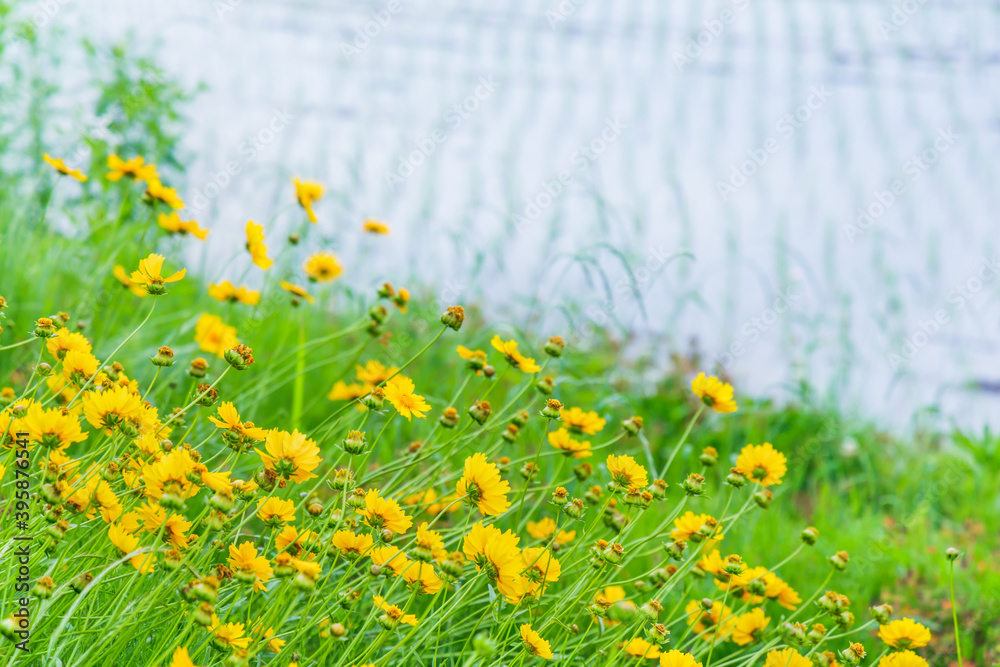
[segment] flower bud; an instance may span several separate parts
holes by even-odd
[[[388,316],[388,311],[383,305],[373,305],[368,312],[369,317],[375,322],[379,324],[384,323]]]
[[[754,493],[753,498],[754,502],[762,509],[768,509],[773,498],[773,493],[768,489],[761,489]]]
[[[682,487],[689,496],[698,496],[704,494],[704,484],[705,478],[701,475],[692,472],[681,485]]]
[[[211,603],[203,602],[197,608],[193,616],[193,618],[196,623],[205,627],[209,627],[213,624],[214,607]]]
[[[52,368],[50,364],[43,362],[36,367],[36,371],[39,376],[44,377],[49,377],[52,373]]]
[[[39,578],[32,590],[32,593],[37,597],[41,599],[50,599],[56,585],[50,576],[44,576]]]
[[[627,432],[630,437],[636,436],[643,427],[643,418],[639,416],[632,416],[623,421],[622,424],[623,429]]]
[[[849,647],[841,651],[841,655],[848,664],[853,665],[858,665],[866,656],[866,652],[862,644],[858,643],[851,643]]]
[[[656,623],[646,628],[645,633],[646,637],[654,644],[662,645],[668,641],[668,637],[670,633],[664,625],[659,623]]]
[[[482,369],[483,374],[487,378],[491,379],[496,375],[495,367],[489,364],[485,364]]]
[[[801,645],[806,644],[806,628],[804,624],[800,623],[784,622],[780,627],[780,633],[787,643]]]
[[[550,338],[543,348],[545,353],[549,356],[555,358],[561,357],[565,348],[565,344],[563,340],[560,336],[555,336]]]
[[[718,451],[713,447],[709,446],[703,450],[699,457],[699,461],[706,467],[712,467],[716,465],[718,461]]]
[[[365,492],[359,488],[355,488],[346,499],[346,504],[355,509],[359,509],[365,507]]]
[[[593,473],[593,468],[592,464],[584,462],[574,467],[573,471],[576,478],[582,482],[587,480]]]
[[[573,519],[581,519],[585,512],[585,506],[583,501],[578,498],[574,498],[567,504],[562,507],[562,511],[569,517]]]
[[[567,490],[563,487],[557,487],[553,493],[550,501],[550,503],[559,507],[565,506],[569,501]]]
[[[56,329],[52,319],[44,317],[38,319],[36,322],[36,326],[33,333],[37,338],[49,338],[55,335]]]
[[[530,418],[530,416],[528,412],[524,410],[520,410],[511,418],[510,422],[519,428],[522,428],[526,425]]]
[[[519,434],[519,430],[517,426],[513,424],[508,424],[505,430],[501,433],[501,437],[505,442],[511,443],[515,442]]]
[[[538,380],[535,385],[536,390],[542,395],[549,396],[554,393],[555,387],[555,382],[551,376],[546,376],[543,378]]]
[[[199,379],[205,377],[209,369],[209,366],[206,360],[202,358],[196,358],[191,363],[187,372],[192,377]]]
[[[447,310],[441,317],[441,322],[446,326],[451,328],[456,331],[460,330],[464,321],[465,317],[464,309],[460,306],[450,306]]]
[[[252,353],[252,349],[247,346],[242,344],[237,344],[234,348],[227,350],[224,354],[225,360],[235,369],[239,371],[245,370],[255,362]]]
[[[734,467],[730,469],[730,473],[726,478],[725,483],[737,489],[742,488],[747,483],[747,479],[739,469]]]
[[[887,603],[876,605],[869,608],[869,611],[872,616],[880,626],[887,624],[890,620],[893,613],[893,607]]]
[[[648,621],[653,622],[658,622],[659,614],[663,609],[662,605],[657,599],[653,598],[639,608],[638,613]]]
[[[350,455],[362,455],[366,453],[366,447],[365,436],[361,431],[354,430],[349,432],[342,445],[345,452]]]
[[[543,417],[550,419],[559,419],[563,405],[558,399],[548,399],[545,406],[540,413]]]
[[[607,563],[616,564],[620,562],[625,552],[621,544],[616,543],[612,543],[602,550],[600,555]]]
[[[662,479],[656,478],[647,489],[655,499],[664,499],[667,492],[667,483]]]
[[[151,362],[156,366],[161,367],[171,367],[174,363],[174,352],[169,346],[161,346],[154,357],[151,358]]]
[[[90,585],[94,578],[92,574],[88,572],[84,572],[74,577],[70,582],[70,588],[77,593],[82,593],[84,589]]]
[[[953,547],[950,547],[945,551],[945,555],[948,560],[953,562],[959,558],[960,554],[959,550]]]
[[[382,387],[374,387],[371,392],[364,396],[361,400],[362,404],[371,410],[377,411],[382,409],[384,402],[384,393]]]
[[[663,544],[663,547],[668,556],[673,559],[679,561],[683,559],[683,553],[688,545],[685,540],[679,540]]]
[[[832,565],[837,569],[842,571],[846,570],[849,560],[849,554],[845,551],[839,551],[829,558]]]
[[[488,401],[476,401],[473,406],[470,407],[469,414],[478,424],[483,425],[489,417],[491,413],[491,407]]]
[[[449,429],[454,428],[459,424],[459,415],[457,410],[453,407],[447,407],[443,411],[439,421],[442,426]]]
[[[815,544],[819,536],[819,531],[814,527],[810,526],[803,530],[800,536],[801,540],[806,544],[811,546]]]

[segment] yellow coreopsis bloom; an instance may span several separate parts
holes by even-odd
[[[414,393],[414,383],[408,377],[397,375],[386,382],[383,388],[385,398],[395,407],[397,411],[409,421],[412,415],[418,418],[424,418],[426,412],[431,408],[422,395]]]
[[[43,160],[61,174],[66,175],[82,183],[87,181],[88,177],[84,173],[78,169],[73,169],[67,166],[61,158],[54,158],[46,153],[43,156]]]
[[[260,441],[264,441],[267,437],[268,432],[261,428],[257,427],[251,422],[241,422],[239,413],[232,402],[223,402],[218,409],[218,419],[214,416],[209,416],[208,420],[221,429],[226,429],[237,435],[246,437],[253,440]]]
[[[550,660],[553,656],[549,642],[543,639],[537,632],[532,629],[530,624],[525,624],[520,626],[520,633],[525,648],[531,655]]]
[[[792,587],[777,576],[769,572],[762,577],[766,587],[765,596],[770,599],[775,600],[780,606],[793,611],[802,601],[799,595]]]
[[[160,213],[158,217],[158,225],[170,234],[191,235],[200,240],[204,241],[211,230],[200,227],[196,220],[182,221],[179,215],[175,210],[168,214]]]
[[[660,667],[702,667],[702,663],[697,661],[691,654],[676,650],[672,650],[661,653],[659,659]]]
[[[733,387],[714,376],[708,377],[703,372],[693,379],[691,386],[692,392],[701,399],[703,403],[720,413],[732,413],[738,409],[733,397]]]
[[[268,432],[265,443],[266,453],[256,449],[257,453],[261,456],[266,469],[276,471],[282,478],[297,482],[301,482],[317,477],[312,472],[323,459],[319,456],[319,448],[315,442],[296,430],[291,433],[277,429]]]
[[[928,662],[923,658],[912,651],[907,650],[890,653],[882,658],[878,663],[878,667],[928,667]],[[767,667],[778,667],[776,665]]]
[[[647,473],[644,467],[635,462],[631,456],[623,455],[619,456],[609,455],[606,464],[613,480],[619,487],[627,489],[633,487],[642,488],[647,485]]]
[[[750,612],[742,615],[738,617],[732,629],[731,638],[733,642],[740,646],[743,646],[759,640],[764,630],[769,623],[770,618],[765,616],[763,611],[759,606]]]
[[[411,614],[405,614],[400,607],[386,603],[384,599],[380,596],[373,596],[375,605],[384,612],[387,617],[394,623],[401,623],[413,626],[417,625],[417,619],[415,615]]]
[[[478,571],[485,572],[497,588],[500,593],[510,600],[519,600],[525,588],[525,581],[521,575],[523,567],[518,546],[519,538],[509,530],[502,532],[494,526],[485,526],[481,523],[476,523],[464,538],[463,545],[463,554],[467,559],[475,564]]]
[[[219,301],[226,302],[237,302],[249,305],[257,305],[260,300],[260,292],[256,291],[250,290],[243,286],[237,287],[228,281],[224,281],[218,284],[213,284],[209,286],[208,292],[209,296]]]
[[[272,576],[273,570],[269,561],[264,555],[258,555],[257,550],[253,543],[249,541],[244,541],[238,546],[230,544],[229,549],[229,557],[227,561],[236,578],[248,583],[253,583],[255,590],[264,590],[264,585]]]
[[[350,401],[362,397],[370,391],[370,387],[357,383],[353,383],[349,385],[342,381],[337,381],[327,395],[328,400],[339,401]]]
[[[354,558],[360,557],[366,554],[372,547],[374,543],[372,536],[366,533],[359,535],[349,530],[339,530],[334,535],[331,541],[332,546],[339,550],[342,555]]]
[[[579,441],[572,438],[566,429],[561,428],[556,431],[550,432],[548,435],[549,444],[555,448],[560,450],[566,455],[579,459],[589,457],[593,454],[589,451],[592,444],[588,441]]]
[[[157,172],[156,167],[153,163],[146,164],[144,158],[140,156],[135,157],[127,161],[123,160],[115,154],[108,155],[107,164],[110,170],[106,177],[109,181],[116,182],[125,176],[137,181],[153,181],[157,179]]]
[[[717,632],[720,640],[726,640],[735,620],[729,607],[724,605],[720,601],[716,601],[710,611],[706,611],[699,600],[691,600],[686,606],[687,622],[693,632],[699,635],[702,640],[710,642],[714,640]],[[720,623],[722,627],[716,628]]]
[[[45,409],[38,403],[32,403],[26,411],[22,420],[22,427],[27,434],[29,442],[36,442],[47,448],[63,450],[73,444],[86,440],[87,436],[82,430],[77,415],[72,412],[64,412],[61,408]]]
[[[368,385],[374,386],[384,382],[399,370],[397,367],[387,367],[375,360],[368,360],[364,366],[356,366],[356,378],[360,381]]]
[[[476,505],[485,516],[496,516],[501,514],[511,506],[505,495],[510,491],[509,483],[501,479],[500,473],[496,465],[487,461],[485,454],[477,453],[466,459],[462,478],[457,481],[456,491],[459,496],[467,496],[469,502]]]
[[[498,334],[491,341],[491,345],[498,351],[502,353],[509,363],[523,372],[530,374],[537,373],[540,369],[533,358],[526,357],[517,350],[518,344],[515,340],[503,341]]]
[[[310,222],[315,224],[318,220],[312,205],[324,195],[324,188],[320,183],[312,181],[303,181],[296,177],[293,180],[296,196],[299,203],[306,212]]]
[[[198,667],[193,662],[186,648],[182,647],[178,647],[172,655],[172,661],[169,667]]]
[[[182,279],[186,274],[186,269],[182,269],[172,274],[168,277],[163,277],[161,273],[164,257],[157,254],[152,254],[140,261],[138,270],[132,272],[130,278],[132,283],[143,285],[149,294],[158,295],[166,294],[165,284],[176,282]]]
[[[927,627],[909,618],[901,618],[880,626],[878,636],[887,645],[896,649],[907,649],[925,647],[933,637]]]
[[[184,208],[184,203],[177,193],[176,189],[165,186],[158,180],[149,180],[147,183],[146,195],[153,200],[160,201],[166,204],[173,209],[178,210]]]
[[[715,518],[706,514],[697,514],[690,511],[681,516],[674,519],[674,527],[670,535],[673,540],[691,540],[692,537],[703,533],[703,529],[713,532],[717,526],[717,522]]]
[[[368,219],[364,221],[363,230],[366,232],[378,235],[386,235],[390,233],[390,229],[386,224],[374,219]]]
[[[263,227],[251,220],[246,223],[246,234],[247,238],[246,247],[251,255],[253,263],[263,270],[268,270],[273,264],[273,260],[267,256],[268,249],[264,242],[265,238]]]
[[[607,421],[600,417],[596,412],[590,411],[586,412],[578,407],[560,410],[560,420],[569,431],[580,434],[594,435],[603,429]]]
[[[223,357],[226,351],[239,344],[236,328],[225,324],[219,316],[206,313],[201,315],[195,327],[195,339],[201,350]]]
[[[536,522],[532,521],[528,521],[526,526],[529,534],[536,539],[547,539],[556,531],[556,522],[548,516]],[[573,540],[576,535],[576,531],[570,531],[560,530],[554,541],[558,544],[565,544]]]
[[[77,332],[70,332],[66,327],[61,327],[54,335],[46,339],[46,346],[48,353],[60,360],[64,359],[66,353],[72,350],[76,350],[89,353],[93,350],[90,341],[84,336]]]
[[[398,576],[408,569],[413,562],[397,547],[390,545],[374,547],[370,552],[369,556],[373,563],[377,566],[392,573],[393,576]]]
[[[280,283],[281,288],[297,297],[304,299],[311,304],[315,302],[315,298],[311,295],[302,287],[282,280]]]
[[[259,499],[257,516],[266,523],[273,526],[282,523],[290,522],[295,520],[295,506],[293,502],[273,497]]]
[[[412,519],[401,508],[396,500],[388,498],[380,498],[378,489],[370,489],[365,496],[365,508],[357,511],[364,519],[366,524],[378,530],[387,529],[396,535],[404,533],[412,526]]]
[[[342,274],[343,270],[336,255],[332,253],[321,252],[311,255],[302,268],[312,282],[326,282],[334,280]]]
[[[561,565],[548,549],[541,547],[529,547],[522,550],[521,555],[523,567],[522,574],[527,583],[527,592],[536,597],[541,597],[547,584],[557,582],[561,574]]]
[[[764,665],[764,667],[811,667],[811,661],[803,656],[793,648],[778,649],[768,652]]]
[[[144,286],[133,283],[129,277],[129,274],[122,265],[115,265],[112,272],[113,276],[120,282],[122,286],[130,291],[137,296],[142,297],[148,296]]]
[[[215,614],[212,615],[213,622],[210,629],[213,633],[213,643],[220,648],[227,649],[237,648],[244,649],[248,647],[251,641],[250,636],[244,636],[245,632],[245,627],[243,623],[233,623],[221,624],[221,622]]]
[[[446,557],[447,553],[443,539],[439,533],[429,529],[428,522],[423,522],[418,527],[415,539],[415,547],[423,552],[423,559],[442,560]]]
[[[413,563],[402,572],[403,579],[409,584],[411,588],[419,593],[432,595],[441,590],[443,583],[434,571],[433,567],[429,563],[421,562]]]
[[[87,391],[83,397],[84,414],[87,420],[94,428],[103,429],[109,432],[126,422],[134,422],[138,419],[141,409],[141,398],[123,386],[117,386],[101,391]]]
[[[654,659],[659,658],[660,654],[659,647],[639,637],[635,637],[622,646],[622,650],[629,655],[635,657],[649,659]]]
[[[761,445],[748,445],[742,449],[736,463],[736,467],[749,479],[765,487],[780,484],[783,477],[787,470],[785,455],[779,452],[768,442]]]

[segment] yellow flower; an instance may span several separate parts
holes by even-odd
[[[241,422],[239,413],[232,402],[223,402],[218,409],[218,419],[214,416],[209,416],[209,420],[219,428],[228,430],[238,435],[243,436],[256,441],[264,441],[267,437],[267,431],[261,428],[257,427],[251,422]]]
[[[397,535],[404,533],[412,526],[412,519],[401,508],[397,500],[386,498],[380,498],[377,488],[367,491],[365,498],[365,509],[357,511],[364,519],[366,524],[378,530],[387,529]]]
[[[541,367],[536,364],[534,359],[523,356],[517,349],[518,344],[515,340],[505,341],[501,340],[498,334],[491,341],[491,345],[505,356],[509,364],[518,368],[523,372],[530,374],[537,373]]]
[[[61,158],[54,158],[46,153],[42,155],[44,161],[60,173],[68,176],[82,183],[87,181],[88,177],[81,171],[77,169],[70,169]]]
[[[281,288],[296,296],[305,300],[311,304],[315,302],[315,298],[311,295],[302,287],[282,280],[280,283]]]
[[[375,360],[369,360],[364,367],[360,366],[356,366],[356,377],[359,381],[372,386],[380,384],[384,382],[391,376],[395,374],[399,369],[395,367],[387,367]]]
[[[635,657],[650,659],[657,659],[660,655],[660,650],[657,646],[641,638],[635,637],[621,647],[629,655]]]
[[[614,455],[609,455],[606,464],[613,481],[621,487],[627,489],[633,487],[642,488],[647,485],[647,473],[644,467],[636,463],[632,457],[627,455],[616,456]]]
[[[811,661],[792,648],[772,650],[768,653],[763,667],[812,667]]]
[[[386,235],[390,233],[390,229],[386,224],[374,219],[368,219],[364,221],[363,230],[369,233],[381,235]]]
[[[278,523],[285,523],[294,521],[295,517],[295,506],[293,502],[273,497],[259,499],[257,504],[258,508],[257,516],[264,522],[272,525]]]
[[[253,263],[263,270],[269,269],[273,264],[273,260],[267,256],[267,247],[264,242],[265,238],[263,227],[251,221],[247,221],[246,228],[247,241],[246,246],[251,255]]]
[[[659,660],[661,667],[702,667],[702,663],[697,661],[691,654],[676,650],[671,650],[660,654]]]
[[[737,459],[736,466],[747,478],[758,483],[762,486],[767,487],[779,484],[787,470],[785,455],[779,452],[768,442],[761,445],[748,445],[742,449]]]
[[[703,372],[693,379],[691,386],[692,392],[701,399],[703,403],[719,413],[732,413],[738,409],[733,397],[733,387],[727,383],[723,383],[715,376],[707,377]]]
[[[244,541],[238,546],[230,544],[229,549],[229,556],[227,562],[237,578],[249,583],[253,582],[255,590],[264,590],[264,585],[272,576],[273,570],[269,561],[264,555],[258,555],[257,550],[253,543],[249,541]]]
[[[176,448],[159,460],[152,462],[146,466],[143,472],[146,493],[149,497],[161,499],[165,492],[183,499],[193,497],[200,489],[188,478],[196,469],[196,464],[188,451],[181,448]]]
[[[36,442],[45,447],[63,450],[73,444],[86,440],[87,435],[83,433],[76,415],[72,412],[64,412],[61,408],[45,409],[38,403],[32,403],[26,411],[22,420],[22,427],[27,434],[29,442]]]
[[[415,615],[409,614],[404,614],[402,609],[397,606],[386,603],[381,596],[373,596],[374,602],[376,606],[383,611],[388,618],[397,623],[401,623],[413,626],[417,625],[417,619]]]
[[[107,179],[114,182],[119,181],[123,176],[127,176],[137,181],[152,181],[157,179],[157,172],[156,167],[153,163],[145,164],[144,158],[140,156],[135,157],[127,161],[122,160],[119,156],[112,154],[108,156],[107,163],[108,167],[111,171],[107,175]]]
[[[195,340],[202,351],[214,354],[221,358],[225,352],[239,344],[236,328],[225,324],[219,316],[206,313],[201,315],[195,327]]]
[[[723,627],[719,631],[719,639],[725,639],[734,621],[731,610],[728,606],[724,606],[721,601],[716,601],[710,611],[706,611],[700,601],[690,600],[685,609],[688,625],[692,626],[692,631],[698,634],[706,633],[701,638],[706,641],[712,641],[715,635],[716,630],[715,626],[721,622]],[[705,631],[710,628],[709,632]]]
[[[310,222],[315,224],[317,220],[312,204],[323,196],[324,192],[324,188],[320,183],[312,181],[303,181],[296,177],[293,179],[297,200],[306,212]]]
[[[167,277],[161,275],[164,257],[157,254],[152,254],[140,261],[138,270],[132,272],[130,278],[132,283],[144,285],[148,293],[156,295],[166,294],[165,284],[176,282],[182,279],[186,273],[186,269],[182,269]]]
[[[187,649],[183,647],[178,647],[172,655],[172,662],[170,663],[170,667],[197,667],[193,662],[190,657]]]
[[[210,230],[200,227],[196,220],[182,221],[177,212],[173,211],[168,215],[161,212],[158,217],[158,225],[169,233],[185,235],[189,234],[200,240],[204,241],[209,233]]]
[[[358,383],[353,383],[349,385],[342,381],[337,381],[326,397],[330,400],[339,401],[349,401],[354,400],[363,396],[369,392],[370,388]]]
[[[56,330],[56,334],[46,339],[46,346],[48,353],[60,360],[65,357],[66,353],[72,350],[76,350],[87,353],[91,353],[92,347],[90,341],[84,336],[77,332],[71,332],[64,327]]]
[[[304,545],[308,543],[317,536],[315,532],[305,529],[300,533],[296,527],[291,525],[286,525],[275,539],[276,548],[280,551],[287,551],[292,554],[296,555],[300,555],[305,549]]]
[[[556,528],[556,522],[548,516],[537,522],[531,521],[527,521],[527,530],[530,535],[537,539],[547,539],[552,535]],[[554,541],[561,545],[572,541],[576,535],[576,531],[568,531],[560,530]]]
[[[763,578],[766,587],[765,596],[776,601],[780,606],[793,611],[802,601],[798,593],[788,584],[769,571]]]
[[[165,186],[158,180],[149,180],[147,183],[146,195],[155,200],[161,201],[176,210],[184,208],[184,203],[177,193],[176,189]]]
[[[420,593],[433,595],[440,591],[443,585],[442,581],[434,571],[433,567],[429,563],[417,562],[410,565],[402,574],[403,579],[414,589]]]
[[[926,646],[932,638],[930,631],[923,625],[908,618],[894,620],[880,627],[878,635],[886,645],[896,649],[903,649],[918,648]]]
[[[237,287],[228,281],[223,281],[222,283],[210,285],[208,291],[209,296],[219,301],[239,302],[248,305],[257,305],[260,300],[260,292],[249,290],[243,286]]]
[[[557,582],[561,574],[561,565],[548,549],[540,547],[530,547],[522,550],[521,555],[523,569],[522,573],[527,583],[526,591],[537,598],[543,594],[546,584]]]
[[[496,516],[501,514],[509,508],[510,504],[505,495],[510,491],[509,483],[502,480],[497,466],[487,461],[485,454],[477,453],[465,460],[463,476],[457,483],[456,490],[459,496],[468,496],[468,501],[476,505],[485,516]]]
[[[553,656],[549,642],[543,639],[537,632],[532,629],[530,624],[525,624],[520,626],[520,632],[524,647],[531,655],[550,660]]]
[[[133,283],[130,279],[128,273],[122,265],[115,265],[112,272],[115,279],[119,281],[123,287],[129,290],[137,296],[142,297],[147,296],[147,292],[143,286]]]
[[[138,419],[141,406],[140,397],[120,385],[113,388],[101,391],[90,391],[83,395],[84,414],[88,422],[95,428],[104,429],[110,432],[126,422],[134,422]]]
[[[415,539],[415,547],[425,552],[426,556],[434,560],[443,560],[447,554],[443,540],[440,534],[435,531],[428,529],[428,522],[423,522],[418,527]]]
[[[928,667],[927,661],[912,651],[905,650],[902,651],[890,653],[882,658],[878,663],[878,667]]]
[[[591,445],[589,441],[578,441],[570,437],[569,432],[565,429],[561,428],[556,431],[548,433],[549,444],[555,448],[563,451],[564,454],[578,459],[588,457],[592,455],[590,451]]]
[[[228,623],[223,625],[213,613],[213,621],[211,629],[214,635],[213,640],[216,645],[225,649],[238,648],[244,649],[248,647],[252,638],[244,636],[245,628],[244,624],[240,623]]]
[[[384,389],[384,397],[395,407],[397,411],[409,421],[412,415],[418,418],[423,418],[430,407],[421,395],[414,393],[415,388],[411,379],[401,375],[397,375],[386,382]]]
[[[63,373],[64,377],[67,381],[81,386],[84,384],[97,373],[101,365],[99,360],[91,353],[80,350],[68,350],[63,359]],[[94,384],[98,384],[96,377]]]
[[[327,282],[335,279],[341,275],[343,270],[336,256],[331,253],[322,252],[311,255],[302,268],[312,282]]]
[[[690,511],[674,520],[674,527],[670,535],[673,540],[691,540],[692,536],[699,535],[704,527],[708,526],[712,531],[717,525],[717,521],[712,516],[705,514],[696,514]],[[716,551],[714,555],[718,555]]]
[[[571,408],[561,410],[560,414],[560,418],[563,424],[571,431],[578,434],[583,434],[594,435],[603,429],[606,423],[597,413],[592,411],[586,412],[576,406]]]
[[[485,526],[481,523],[476,523],[464,538],[463,551],[466,558],[474,563],[478,571],[485,572],[500,593],[509,599],[515,601],[519,600],[525,588],[525,580],[521,577],[522,563],[517,545],[520,539],[509,530],[502,532],[494,526]]]
[[[268,432],[265,443],[266,453],[256,450],[265,464],[265,469],[276,471],[280,477],[296,482],[301,482],[317,477],[312,472],[323,459],[319,456],[319,448],[315,442],[296,430],[291,433],[277,429]]]
[[[758,606],[750,612],[739,616],[736,621],[731,634],[732,641],[738,645],[743,646],[759,640],[771,618],[766,617],[762,609]]]
[[[369,556],[373,563],[384,570],[389,570],[395,576],[399,576],[411,566],[412,562],[398,547],[388,545],[373,548]]]
[[[334,548],[338,549],[342,554],[355,557],[359,557],[367,553],[374,543],[372,536],[367,534],[363,534],[359,535],[349,530],[339,530],[334,535],[331,542]]]

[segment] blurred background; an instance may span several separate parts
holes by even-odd
[[[99,45],[127,41],[156,62],[143,76],[170,79],[198,92],[186,105],[176,186],[188,205],[181,215],[213,230],[196,257],[210,280],[241,278],[246,268],[216,261],[241,245],[247,219],[265,223],[269,236],[293,233],[302,223],[290,182],[293,175],[322,182],[329,191],[317,206],[321,243],[339,254],[347,282],[360,288],[388,279],[449,302],[481,302],[497,323],[530,321],[543,334],[561,334],[579,348],[611,336],[655,372],[695,346],[703,366],[732,376],[743,391],[785,399],[805,391],[902,428],[922,418],[978,426],[995,413],[1000,397],[996,158],[1000,144],[1000,2],[653,1],[546,0],[505,2],[200,0],[169,2],[45,0],[16,8],[34,21],[39,43],[68,45],[61,57],[45,65],[60,71],[62,123],[46,127],[47,143],[71,156],[75,137],[108,131],[108,118],[86,111],[91,62],[75,52],[81,37]],[[369,216],[389,223],[393,233],[375,246],[355,232]],[[20,44],[6,54],[31,63],[29,45]]]

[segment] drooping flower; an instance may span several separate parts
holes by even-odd
[[[315,298],[311,295],[302,287],[298,285],[290,283],[286,281],[281,281],[280,284],[281,288],[297,297],[305,300],[311,304],[315,302]]]
[[[606,464],[613,480],[619,487],[627,489],[634,487],[641,488],[647,486],[647,473],[644,467],[635,462],[631,456],[625,455],[617,456],[613,455],[609,455]]]
[[[342,274],[343,269],[338,260],[337,256],[332,253],[320,252],[310,256],[302,268],[312,282],[326,282],[334,280]]]
[[[765,487],[780,484],[783,477],[787,470],[785,455],[779,452],[768,442],[761,445],[753,445],[749,444],[742,449],[737,459],[736,466],[747,478]]]
[[[771,572],[769,572],[762,577],[766,587],[765,594],[767,598],[775,600],[780,606],[793,611],[802,601],[798,593],[788,584]]]
[[[365,508],[357,511],[364,519],[366,524],[376,529],[387,529],[397,535],[404,533],[412,526],[412,518],[405,514],[396,500],[388,498],[380,498],[378,489],[370,489],[365,496]]]
[[[165,284],[176,282],[182,279],[186,273],[186,269],[182,269],[172,274],[168,277],[163,277],[161,273],[164,257],[157,254],[152,254],[140,261],[138,270],[132,272],[130,279],[132,283],[144,285],[148,294],[159,295],[166,294]]]
[[[476,505],[485,516],[497,516],[504,512],[511,506],[505,495],[510,491],[509,483],[501,479],[500,473],[496,465],[487,461],[485,454],[477,453],[465,460],[463,475],[457,482],[456,491],[460,496],[468,496],[469,502]]]
[[[195,328],[195,339],[201,350],[216,355],[220,358],[224,357],[226,351],[233,348],[239,344],[236,328],[225,324],[219,316],[205,313],[200,316]]]
[[[525,373],[532,374],[536,373],[541,370],[533,358],[526,357],[518,351],[518,344],[515,340],[503,341],[498,334],[491,340],[491,344],[497,351],[501,352],[510,364]]]
[[[306,212],[311,223],[315,224],[318,220],[312,205],[322,197],[324,193],[324,188],[320,183],[312,181],[303,181],[296,177],[293,180],[296,197],[300,205]]]
[[[425,562],[416,562],[409,565],[402,573],[402,577],[411,587],[419,593],[432,595],[441,590],[443,583],[441,579],[436,574],[432,565]]]
[[[225,302],[242,303],[248,305],[257,305],[260,301],[260,292],[248,289],[244,286],[237,287],[228,281],[224,281],[218,284],[213,284],[209,286],[208,292],[209,296],[219,301]]]
[[[519,537],[510,531],[502,532],[494,526],[484,526],[481,522],[474,525],[464,539],[463,546],[464,557],[475,564],[478,571],[484,572],[500,593],[509,599],[516,601],[523,595],[526,583],[521,574],[523,568],[518,546]]]
[[[607,421],[600,417],[596,412],[590,411],[586,412],[578,407],[567,408],[560,411],[560,419],[568,430],[575,433],[580,434],[594,435],[603,429]]]
[[[548,438],[549,444],[555,448],[560,450],[566,455],[579,459],[589,457],[593,454],[590,452],[591,446],[590,441],[579,441],[572,438],[566,429],[561,428],[548,434]]]
[[[100,378],[94,378],[101,366],[100,362],[91,352],[75,349],[66,352],[63,358],[63,375],[67,381],[81,387],[93,377],[95,386]]]
[[[246,223],[246,233],[247,239],[246,248],[250,252],[253,263],[263,270],[268,270],[273,264],[273,260],[267,256],[268,249],[264,242],[265,238],[263,227],[251,220]]]
[[[191,235],[203,242],[211,230],[200,227],[197,221],[194,220],[182,221],[179,215],[175,210],[168,214],[160,213],[158,217],[158,225],[170,234]]]
[[[173,209],[178,210],[184,208],[184,203],[177,193],[176,189],[165,186],[157,179],[147,180],[147,186],[146,195],[154,200],[163,202]]]
[[[129,277],[129,274],[122,265],[114,265],[112,273],[115,279],[119,281],[123,287],[127,289],[137,296],[144,297],[148,295],[144,287],[140,285],[133,283]]]
[[[732,629],[731,638],[733,642],[740,646],[746,645],[759,640],[768,624],[771,618],[766,617],[762,608],[756,607],[751,612],[740,615],[737,619]]]
[[[134,157],[127,161],[123,160],[115,154],[108,155],[107,164],[110,170],[106,177],[109,181],[116,182],[123,177],[127,176],[137,181],[152,181],[157,179],[157,172],[156,167],[153,163],[146,164],[144,158],[140,156]]]
[[[550,660],[553,656],[549,642],[543,639],[540,634],[532,629],[530,624],[525,624],[520,626],[520,633],[525,648],[531,655]]]
[[[408,569],[413,562],[398,547],[390,545],[386,545],[373,548],[370,552],[369,556],[373,563],[377,566],[392,573],[392,575],[398,576]]]
[[[256,450],[265,464],[265,469],[277,472],[280,477],[299,483],[317,477],[311,471],[315,469],[322,460],[319,454],[319,448],[315,442],[296,430],[291,433],[277,429],[273,429],[267,433],[265,444],[266,453],[258,449]]]
[[[693,379],[690,390],[701,399],[703,403],[719,413],[731,413],[737,410],[737,405],[733,398],[733,387],[714,376],[708,377],[703,372]]]
[[[43,156],[43,160],[61,174],[66,175],[82,183],[86,182],[88,178],[83,172],[78,169],[73,169],[67,166],[61,158],[54,158],[46,153]]]
[[[381,235],[386,235],[390,233],[389,227],[383,222],[373,219],[368,219],[364,221],[363,228],[364,231],[372,234]]]
[[[423,396],[414,393],[415,387],[411,379],[405,376],[397,375],[387,381],[383,388],[385,398],[395,407],[397,411],[409,421],[412,415],[418,418],[424,418],[426,413],[430,408]]]
[[[887,645],[895,649],[907,649],[925,647],[930,641],[932,636],[929,630],[923,625],[909,618],[901,618],[880,626],[878,636]]]

